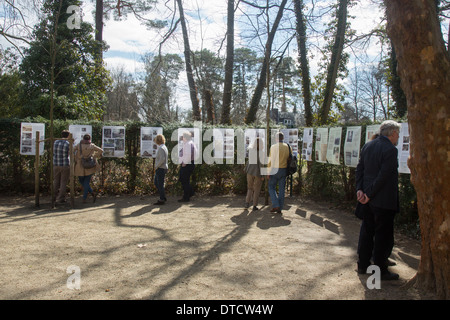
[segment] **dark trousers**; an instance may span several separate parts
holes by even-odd
[[[157,170],[156,168],[154,182],[159,194],[160,198],[160,200],[165,201],[167,201],[164,188],[164,181],[167,170],[162,168],[158,168]]]
[[[190,198],[194,193],[193,189],[190,183],[190,178],[195,168],[195,166],[192,162],[192,164],[188,164],[183,167],[183,166],[180,167],[179,176],[179,180],[183,188],[183,199],[185,200],[189,200]]]
[[[392,251],[394,243],[394,221],[395,211],[373,207],[370,203],[364,206],[363,220],[361,226],[358,248],[359,259],[358,264],[360,268],[367,268],[370,264],[370,260],[373,256],[374,264],[380,267],[381,272],[387,272],[387,267],[386,262]]]

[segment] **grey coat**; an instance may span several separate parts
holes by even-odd
[[[168,151],[167,147],[163,144],[159,145],[156,153],[155,166],[155,170],[159,168],[166,169],[167,171],[168,167]]]

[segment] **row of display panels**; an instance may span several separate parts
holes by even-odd
[[[339,165],[341,150],[342,127],[334,127],[330,128],[317,128],[314,139],[314,128],[304,128],[301,140],[298,129],[281,129],[284,135],[284,142],[291,146],[293,154],[297,156],[301,148],[301,158],[307,161],[314,161]],[[212,156],[217,159],[233,159],[235,147],[235,130],[226,128],[214,128],[204,133],[203,141],[212,141]],[[120,158],[125,156],[125,126],[104,126],[102,130],[102,147],[104,157],[116,157]],[[344,145],[344,165],[355,168],[359,159],[361,140],[361,126],[347,127]],[[39,130],[41,140],[45,139],[45,123],[21,123],[21,130],[20,153],[24,155],[35,155],[35,144],[36,134]],[[140,156],[146,158],[155,158],[157,149],[154,139],[158,134],[163,134],[163,127],[141,127]],[[409,156],[409,132],[407,123],[401,123],[401,128],[399,142],[397,146],[398,150],[399,173],[411,173],[406,163]],[[237,144],[244,147],[248,158],[248,147],[252,145],[256,138],[260,138],[264,146],[266,146],[266,129],[244,129],[244,141]],[[173,137],[166,137],[166,139],[176,138],[179,143],[183,140],[183,132],[189,131],[196,146],[200,151],[200,128],[179,128]],[[92,135],[92,125],[70,125],[68,129],[72,134],[77,145],[86,133]],[[369,141],[375,133],[379,132],[380,125],[370,125],[366,129],[365,143]],[[271,142],[275,142],[275,134],[279,131],[274,129],[271,132]],[[42,142],[39,147],[41,156],[44,151],[44,143]],[[313,143],[315,143],[315,151],[313,156]],[[303,143],[299,149],[299,142]]]

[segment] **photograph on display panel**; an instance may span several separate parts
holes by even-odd
[[[327,151],[327,155],[326,160],[327,158],[328,163],[338,165],[340,164],[340,151],[341,141],[342,131],[342,127],[332,127],[334,128],[330,128],[329,133]]]
[[[315,150],[315,160],[318,162],[322,163],[326,163],[327,150],[328,142],[328,128],[318,128],[317,131],[316,135]]]
[[[234,129],[230,129],[215,128],[213,131],[214,158],[221,159],[234,159]]]
[[[352,167],[356,167],[358,163],[359,159],[360,150],[361,134],[361,126],[355,126],[353,127],[347,127],[347,131],[346,136],[344,143],[344,162],[346,166]]]
[[[125,126],[105,126],[102,131],[103,131],[102,141],[103,157],[114,157],[121,158],[125,156]]]
[[[398,169],[399,173],[404,173],[409,174],[411,173],[409,168],[407,164],[407,161],[410,155],[410,140],[408,123],[399,123],[401,124],[401,128],[399,134],[399,138],[397,147],[398,151]]]
[[[42,141],[39,145],[39,155],[44,155],[44,147],[45,145],[43,141],[45,138],[45,124],[41,123],[21,123],[20,147],[20,155],[36,155],[36,141],[37,131],[40,135],[40,140]]]
[[[158,134],[163,134],[163,128],[161,127],[141,127],[140,133],[141,133],[140,153],[141,157],[146,158],[156,158],[157,145],[154,141],[154,140]]]
[[[293,155],[297,157],[298,157],[298,140],[299,142],[298,133],[298,129],[283,129],[279,130],[284,134],[284,141],[282,142],[289,144],[291,148],[292,152]]]
[[[304,130],[302,142],[302,159],[306,160],[307,161],[312,161],[313,133],[313,128],[304,128]]]
[[[92,134],[92,126],[90,125],[70,125],[69,128],[69,132],[71,133],[74,140],[74,145],[76,145],[80,143],[80,142],[83,138],[85,134],[89,134],[93,139]]]

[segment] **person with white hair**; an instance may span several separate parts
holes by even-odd
[[[197,152],[196,147],[192,140],[192,135],[189,131],[183,132],[183,141],[179,150],[179,164],[181,165],[179,173],[179,180],[183,188],[183,198],[178,200],[180,202],[189,202],[191,197],[194,195],[194,191],[192,187],[190,182],[190,178],[195,168],[194,160]]]
[[[391,120],[381,123],[379,136],[365,144],[361,151],[360,159],[356,169],[356,179],[357,201],[364,205],[362,217],[363,221],[361,226],[358,249],[358,273],[365,274],[367,269],[370,265],[370,260],[373,254],[373,261],[380,269],[382,280],[399,280],[399,275],[389,271],[387,263],[394,244],[394,216],[399,210],[398,183],[398,151],[397,146],[401,124]]]

